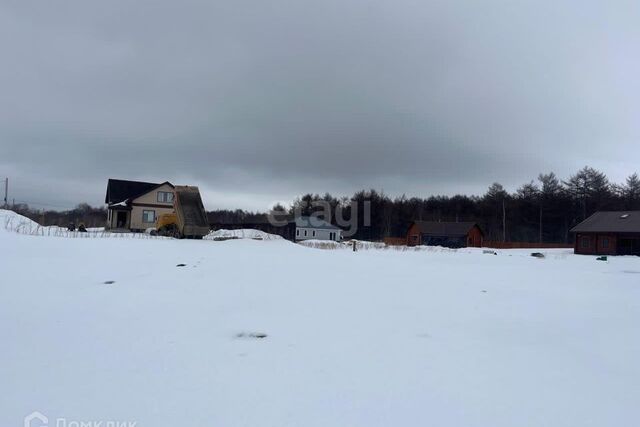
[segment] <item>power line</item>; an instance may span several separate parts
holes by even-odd
[[[19,203],[23,204],[41,206],[54,208],[67,210],[71,210],[75,209],[73,207],[56,205],[54,204],[44,203],[31,201],[21,200],[15,200],[14,198],[15,203]]]
[[[22,204],[40,206],[46,208],[52,208],[58,210],[73,210],[75,207],[56,205],[57,204],[46,203],[34,201],[21,200],[17,200],[13,197],[12,204],[15,208],[15,203]],[[7,208],[10,206],[9,203],[8,191],[9,183],[9,177],[4,177],[4,194],[3,203],[2,207]]]

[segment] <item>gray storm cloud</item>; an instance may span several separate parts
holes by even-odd
[[[65,208],[84,201],[100,205],[107,177],[192,183],[204,188],[207,208],[236,207],[259,209],[307,191],[349,194],[358,188],[383,188],[387,193],[426,196],[436,193],[482,192],[493,180],[512,188],[550,169],[563,177],[586,164],[602,169],[616,181],[640,168],[640,82],[640,7],[637,2],[499,1],[197,1],[169,2],[161,1],[111,2],[0,0],[0,175],[10,176],[13,198]]]

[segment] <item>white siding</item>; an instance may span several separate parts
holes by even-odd
[[[297,227],[295,239],[298,240],[328,240],[341,241],[341,230],[335,230],[321,229],[309,228]],[[331,238],[333,233],[333,239]]]

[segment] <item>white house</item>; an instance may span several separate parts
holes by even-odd
[[[308,217],[299,217],[295,219],[296,230],[295,231],[295,241],[310,240],[322,240],[341,241],[342,237],[342,230],[339,228],[315,216]]]

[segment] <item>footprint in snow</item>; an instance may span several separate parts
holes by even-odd
[[[116,282],[112,280],[106,280],[108,281],[104,281],[103,284],[113,284]]]

